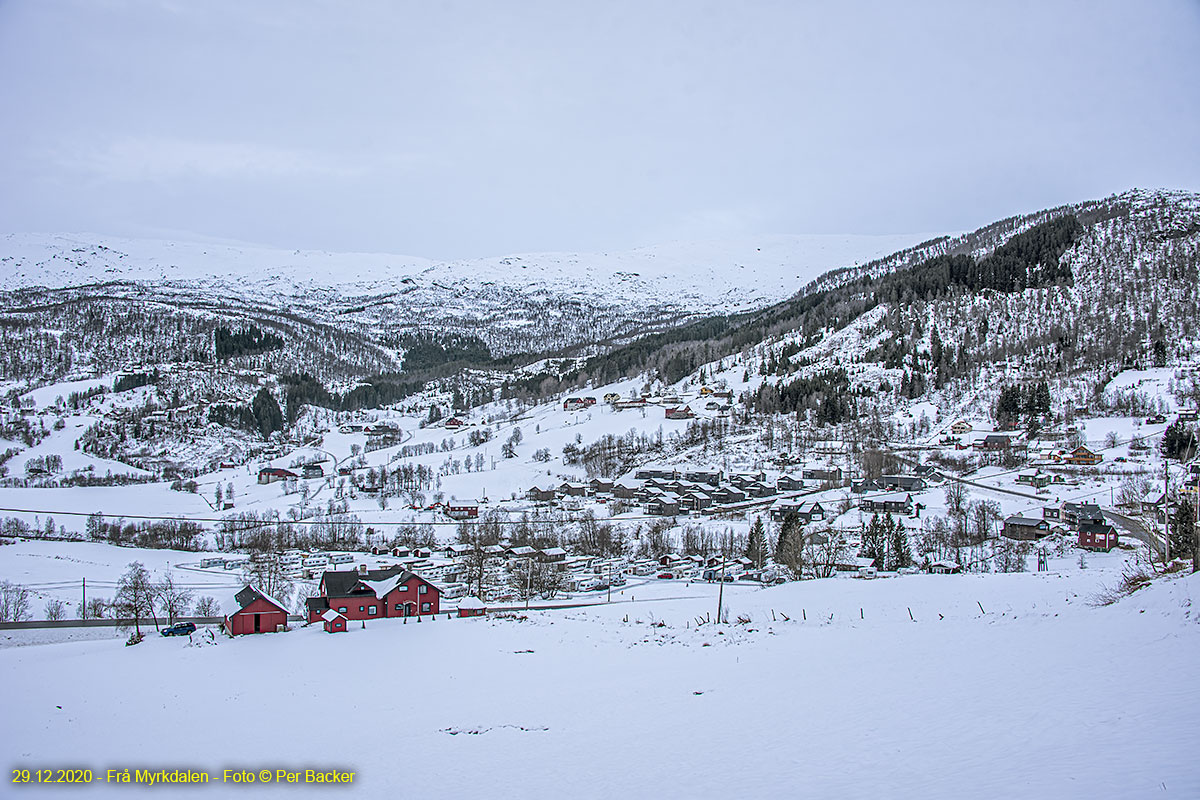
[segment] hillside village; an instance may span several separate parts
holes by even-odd
[[[1123,310],[1089,303],[1126,225],[1160,231],[1197,213],[1191,202],[1153,195],[1075,208],[1087,227],[1057,209],[922,246],[814,283],[794,298],[736,321],[703,318],[638,338],[506,361],[460,330],[389,340],[387,359],[412,369],[363,375],[380,339],[356,323],[321,334],[297,314],[278,327],[262,312],[236,322],[180,309],[189,344],[156,361],[147,342],[129,346],[125,360],[90,334],[38,344],[48,368],[14,360],[0,390],[0,661],[13,675],[35,670],[53,679],[8,702],[10,713],[45,717],[42,707],[98,703],[94,682],[68,679],[63,654],[79,652],[130,699],[127,707],[104,701],[107,716],[156,715],[145,703],[186,703],[207,731],[226,724],[232,703],[306,732],[312,717],[271,693],[229,700],[206,676],[232,687],[252,664],[309,697],[359,703],[334,681],[349,659],[375,665],[418,664],[422,693],[403,692],[415,736],[454,739],[451,746],[407,745],[438,764],[470,740],[575,729],[610,704],[630,724],[661,731],[674,763],[711,773],[680,745],[712,716],[700,703],[733,703],[718,715],[812,717],[814,694],[745,686],[743,662],[785,684],[801,664],[832,704],[814,709],[822,725],[905,729],[912,714],[876,704],[846,704],[878,679],[879,653],[888,653],[939,729],[996,716],[972,679],[939,684],[918,664],[957,663],[1003,694],[1132,714],[1136,704],[1172,726],[1189,726],[1188,703],[1115,678],[1067,685],[1058,678],[1102,663],[1142,671],[1146,654],[1174,666],[1191,659],[1197,514],[1200,347],[1188,281],[1135,284],[1175,316],[1113,328]],[[968,245],[995,274],[947,294],[927,289],[930,271],[963,269]],[[120,653],[189,682],[187,690],[129,685]],[[1194,264],[1150,234],[1140,260],[1178,279]],[[1036,742],[1038,754],[1082,747],[1104,729],[1059,726]],[[83,743],[63,722],[29,734],[38,753],[75,752]],[[164,760],[184,745],[215,764],[226,752],[174,728],[160,731]],[[126,322],[170,327],[161,304],[122,310]],[[537,712],[507,703],[549,688],[564,709]],[[28,352],[38,321],[29,315],[0,334]],[[1074,329],[1044,327],[1048,307],[1076,307]],[[1035,682],[1009,662],[1034,647],[1044,668]],[[632,706],[624,698],[629,674],[645,675],[652,692]],[[319,764],[327,751],[285,735],[292,750]],[[1110,785],[1145,786],[1143,774],[1107,773]],[[964,756],[949,739],[939,745],[947,771]],[[328,344],[312,374],[302,368],[317,339]],[[252,738],[244,750],[268,757],[278,746]],[[1069,281],[1044,265],[1058,259],[1073,266]],[[978,724],[991,742],[1012,731]],[[449,783],[475,793],[480,787],[464,776]],[[1004,292],[986,283],[1021,274]],[[768,764],[738,776],[775,775]]]

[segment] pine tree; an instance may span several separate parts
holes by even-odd
[[[859,555],[864,558],[871,558],[876,569],[883,569],[884,544],[883,535],[883,525],[877,512],[872,517],[862,535],[862,544]]]
[[[264,386],[259,391],[254,398],[251,405],[251,411],[257,423],[260,434],[266,439],[274,432],[283,430],[283,416],[280,408],[272,393]]]
[[[1196,545],[1195,509],[1190,498],[1185,497],[1178,505],[1172,520],[1170,538],[1170,553],[1173,558],[1190,558]]]
[[[913,566],[913,558],[904,524],[897,521],[892,528],[889,538],[887,555],[891,570],[906,568]]]
[[[747,548],[745,555],[759,567],[763,564],[767,556],[766,547],[767,549],[765,529],[761,517],[757,517],[749,532]]]

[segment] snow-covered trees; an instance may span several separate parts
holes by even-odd
[[[28,619],[30,615],[31,593],[26,587],[7,581],[0,582],[0,622],[20,622]]]
[[[142,563],[134,561],[130,564],[118,583],[117,591],[112,604],[113,610],[118,616],[133,619],[136,633],[140,635],[140,620],[152,616],[156,594],[156,590],[149,573]]]
[[[61,600],[56,598],[52,598],[45,603],[44,618],[49,621],[54,621],[64,619],[66,612],[66,604]]]
[[[765,527],[761,517],[757,517],[750,530],[745,554],[755,565],[760,567],[764,564],[768,554]]]
[[[272,552],[254,552],[243,570],[243,581],[282,603],[288,603],[293,589],[292,581],[286,575],[279,554]]]
[[[186,589],[176,584],[169,572],[154,588],[156,592],[156,600],[160,607],[167,615],[169,624],[173,624],[175,617],[183,615],[191,601],[192,593]]]
[[[197,599],[194,608],[194,615],[201,617],[212,617],[219,615],[219,606],[214,597],[208,596],[203,596]]]

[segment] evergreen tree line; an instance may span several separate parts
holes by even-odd
[[[258,434],[267,440],[273,432],[284,430],[284,418],[278,403],[268,388],[262,386],[252,400],[249,406],[231,406],[227,404],[215,404],[209,409],[208,421],[217,424]]]
[[[294,423],[305,404],[337,411],[352,411],[391,405],[421,391],[425,385],[424,381],[401,379],[394,375],[378,375],[371,377],[343,394],[328,391],[322,383],[307,373],[282,375],[280,381],[284,388],[285,405],[289,424]]]
[[[225,326],[219,326],[213,331],[215,355],[219,359],[258,354],[282,349],[285,341],[275,333],[265,332],[252,324],[242,329],[232,330]]]
[[[159,373],[157,368],[150,372],[143,372],[127,374],[117,377],[114,381],[113,392],[117,393],[138,388],[144,386],[157,384],[159,380]]]
[[[1052,399],[1047,381],[1043,380],[1026,386],[1002,386],[993,410],[993,416],[1000,430],[1013,430],[1023,421],[1026,429],[1035,432],[1050,418],[1052,410]]]

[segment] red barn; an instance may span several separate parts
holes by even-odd
[[[324,631],[332,633],[346,631],[346,619],[343,615],[332,609],[327,609],[321,614],[321,618],[324,622]]]
[[[349,620],[359,620],[437,614],[440,610],[440,592],[433,584],[400,566],[364,572],[352,571],[327,571],[323,573],[320,585],[320,596],[307,599],[308,621],[313,622],[321,621],[326,610],[332,609]]]
[[[224,623],[226,629],[232,636],[255,633],[274,632],[286,625],[288,614],[285,606],[252,586],[247,586],[234,596],[241,609],[226,617]]]

